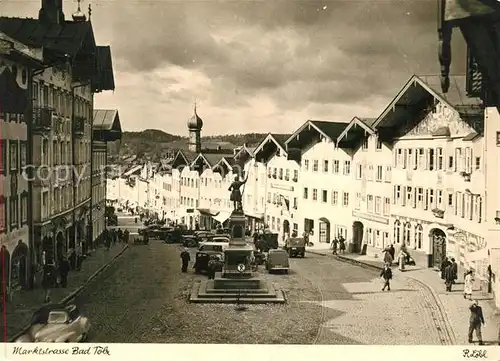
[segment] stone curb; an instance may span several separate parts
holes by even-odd
[[[67,303],[71,300],[75,298],[87,285],[103,271],[108,267],[129,248],[129,245],[125,245],[110,261],[106,263],[102,266],[89,277],[82,285],[72,292],[67,296],[60,300],[58,303],[63,304]],[[26,326],[19,332],[10,338],[9,342],[15,342],[15,340],[21,336],[26,332],[27,332],[30,326]]]
[[[452,345],[456,344],[456,336],[454,332],[446,312],[444,306],[436,292],[432,287],[426,284],[422,281],[414,277],[409,275],[404,275],[408,278],[411,279],[429,291],[438,307],[440,313],[443,318],[446,329],[446,332]],[[367,267],[379,270],[383,270],[383,267],[381,267],[356,260],[352,259],[348,257],[337,255],[336,258],[342,261],[351,263],[363,267]]]
[[[427,289],[432,295],[434,299],[443,318],[448,336],[452,345],[456,345],[456,336],[454,332],[443,304],[435,290],[430,286],[426,284],[422,281],[412,276],[408,275],[406,277],[413,280],[422,286],[422,287]]]

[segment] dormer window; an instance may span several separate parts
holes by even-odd
[[[368,138],[365,138],[363,141],[362,145],[362,149],[365,150],[369,149],[368,148]]]

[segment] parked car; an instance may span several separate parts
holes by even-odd
[[[208,271],[208,263],[211,256],[215,255],[221,260],[219,268],[215,271],[222,271],[222,267],[224,256],[224,250],[229,246],[228,242],[227,244],[221,243],[208,242],[200,246],[196,254],[195,264],[193,268],[194,268],[196,273],[199,273]]]
[[[267,252],[271,249],[276,249],[279,247],[278,240],[278,233],[274,233],[266,232],[259,235],[259,239],[255,242],[255,245],[256,249],[262,252]]]
[[[87,317],[83,316],[75,305],[50,304],[43,307],[34,312],[31,320],[29,329],[22,335],[15,340],[15,342],[43,342],[47,343],[58,342],[67,342],[72,343],[86,341],[90,328],[90,323]]]
[[[303,258],[305,255],[306,242],[305,238],[289,238],[286,242],[284,249],[288,252],[290,258],[291,257],[295,257],[300,256]]]
[[[273,249],[269,250],[266,261],[266,270],[270,273],[276,271],[281,271],[288,274],[289,268],[289,257],[288,252],[282,249]]]
[[[182,243],[184,247],[197,247],[198,245],[198,241],[194,235],[183,235],[182,238]]]

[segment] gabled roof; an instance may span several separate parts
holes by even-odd
[[[121,131],[121,127],[118,110],[116,109],[94,109],[93,114],[93,128],[101,130],[110,130]]]
[[[191,163],[191,165],[195,165],[198,161],[198,160],[202,160],[208,167],[212,167],[212,166],[203,153],[199,153],[196,157]]]
[[[268,133],[266,136],[253,151],[253,156],[257,157],[259,153],[263,150],[265,146],[271,142],[275,144],[275,146],[279,149],[285,154],[286,154],[286,148],[285,141],[289,136],[290,135],[282,134],[278,134]]]
[[[386,127],[392,127],[398,124],[415,111],[421,111],[423,107],[429,107],[434,98],[459,112],[462,115],[476,114],[479,110],[482,103],[480,99],[467,97],[465,90],[466,77],[462,75],[458,75],[450,76],[450,88],[445,95],[440,89],[440,80],[439,76],[421,76],[413,75],[373,124],[373,128]]]
[[[349,123],[343,122],[322,121],[316,120],[308,120],[287,139],[285,143],[288,147],[290,143],[299,139],[302,133],[308,132],[310,137],[311,131],[332,141],[336,142],[337,137],[340,135],[347,125]]]
[[[372,126],[376,118],[364,118],[354,117],[348,124],[342,132],[337,138],[336,141],[339,142],[341,141],[347,136],[348,132],[355,128],[359,127],[362,131],[367,133],[370,134],[374,134],[375,132]]]
[[[232,158],[234,154],[230,153],[204,153],[205,158],[206,158],[212,167],[218,163],[224,158]]]
[[[221,163],[225,165],[227,168],[231,170],[234,164],[234,160],[232,159],[233,158],[223,157],[212,167],[215,168],[221,165]]]
[[[107,90],[115,90],[115,86],[112,61],[111,50],[110,46],[97,46],[96,52],[98,63],[99,68],[98,87],[97,85],[98,91]]]
[[[234,155],[234,158],[237,158],[240,154],[246,152],[251,158],[253,155],[253,151],[246,146],[246,144],[245,144],[239,148]]]
[[[27,45],[38,46],[48,49],[61,54],[67,54],[74,58],[77,55],[89,33],[93,33],[91,21],[79,22],[66,21],[62,24],[41,22],[37,19],[0,17],[0,31],[13,38]]]

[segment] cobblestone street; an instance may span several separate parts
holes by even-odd
[[[200,275],[180,273],[179,246],[153,241],[148,245],[134,246],[101,274],[77,298],[77,302],[89,317],[93,325],[90,342],[225,343],[344,344],[438,344],[447,343],[437,309],[428,292],[409,280],[395,279],[391,292],[382,292],[377,272],[316,255],[310,254],[304,259],[292,259],[290,275],[260,275],[275,283],[285,290],[288,301],[286,305],[249,305],[246,311],[236,311],[234,305],[204,304],[190,304],[187,300],[193,283],[205,277]]]

